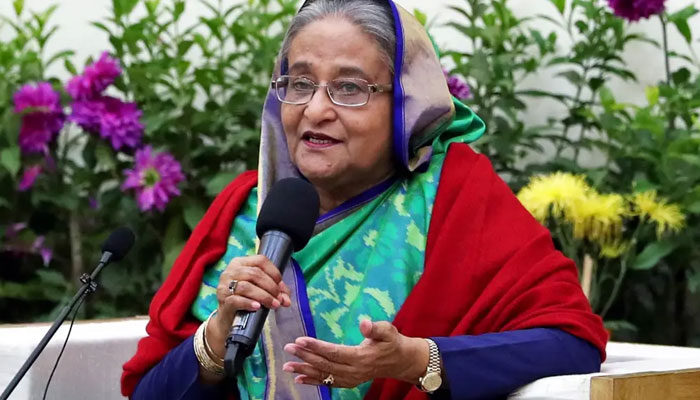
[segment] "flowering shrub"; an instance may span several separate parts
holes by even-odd
[[[664,0],[550,0],[551,12],[529,18],[513,17],[505,1],[465,0],[452,9],[460,16],[447,24],[465,39],[460,47],[443,52],[447,63],[455,63],[452,73],[464,76],[473,96],[464,101],[486,120],[488,132],[475,146],[490,157],[495,167],[516,192],[529,183],[531,177],[560,171],[579,176],[602,193],[593,201],[579,204],[571,218],[606,212],[608,222],[629,239],[637,222],[644,226],[633,240],[614,241],[602,246],[581,238],[585,232],[598,232],[602,222],[570,224],[568,236],[553,231],[557,244],[582,267],[586,253],[592,262],[605,264],[594,277],[603,280],[602,286],[591,280],[591,288],[603,287],[591,298],[597,310],[605,312],[608,326],[615,329],[615,339],[681,344],[699,343],[698,320],[688,316],[700,292],[700,183],[700,108],[700,62],[691,45],[697,41],[689,21],[699,12],[694,5],[668,11]],[[656,84],[646,88],[646,96],[631,103],[618,101],[610,87],[618,86],[619,81],[637,82],[637,78],[625,59],[625,52],[632,43],[643,51],[655,48],[665,64]],[[644,216],[630,206],[630,199],[613,193],[637,193],[640,207],[644,198],[664,199],[679,209],[663,207],[662,201],[649,202],[660,206]],[[543,126],[526,122],[522,116],[533,99],[546,98],[537,110],[552,111]],[[552,176],[549,196],[563,195],[579,186],[572,177]],[[647,36],[629,27],[644,17],[660,21],[658,34]],[[686,223],[670,236],[669,224],[652,222],[667,217],[669,222],[684,214]],[[675,28],[687,43],[673,47],[667,42],[668,31]],[[524,78],[538,75],[541,85],[525,87]],[[625,274],[607,276],[620,271],[623,257],[627,265]],[[586,247],[565,248],[571,240]],[[660,238],[651,225],[666,233]],[[548,212],[546,207],[537,209],[540,214]]]
[[[5,322],[47,318],[78,282],[79,275],[91,269],[103,240],[118,225],[129,225],[139,238],[127,258],[102,272],[101,289],[85,306],[83,317],[145,314],[150,299],[212,198],[243,169],[256,167],[259,115],[283,29],[297,9],[296,1],[280,0],[212,7],[192,26],[185,27],[181,20],[187,4],[181,0],[164,2],[112,1],[111,16],[92,25],[109,36],[109,47],[83,68],[75,68],[71,50],[47,56],[44,47],[56,29],[49,22],[55,7],[35,13],[24,10],[23,0],[14,0],[15,15],[8,19],[15,35],[0,41],[0,145],[0,283],[0,308]],[[47,67],[61,62],[71,77],[62,81],[45,74]]]
[[[575,260],[580,268],[583,288],[593,307],[601,316],[605,316],[618,293],[628,268],[635,269],[647,269],[657,264],[661,258],[669,253],[669,246],[673,246],[670,235],[679,231],[684,227],[685,217],[678,205],[669,203],[664,199],[658,197],[656,191],[652,190],[625,195],[615,193],[601,194],[590,186],[582,175],[558,172],[549,175],[532,177],[529,183],[518,194],[519,200],[540,222],[549,228],[562,251]],[[657,241],[648,244],[639,254],[636,249],[638,243],[648,229],[655,229]]]

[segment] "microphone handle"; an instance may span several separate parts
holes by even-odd
[[[226,345],[227,349],[224,360],[226,375],[230,378],[234,378],[241,369],[243,361],[252,353],[258,340],[268,314],[270,310],[264,306],[255,312],[245,311],[237,311]],[[261,239],[258,253],[264,255],[283,273],[290,260],[293,249],[292,239],[284,232],[272,230],[264,233]]]

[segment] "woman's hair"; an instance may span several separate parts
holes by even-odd
[[[338,17],[344,19],[357,26],[374,38],[383,59],[392,73],[394,72],[394,64],[396,41],[393,18],[389,7],[378,4],[376,0],[316,0],[304,6],[291,22],[282,46],[281,56],[284,61],[288,56],[291,43],[296,36],[304,27],[313,22],[321,20],[327,17]]]

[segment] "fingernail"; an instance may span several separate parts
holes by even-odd
[[[253,308],[257,310],[257,308],[258,310],[261,306],[259,302],[253,302],[252,305]]]
[[[292,366],[288,364],[284,364],[283,369],[283,371],[288,372],[293,372],[294,370]]]
[[[274,308],[275,309],[280,307],[281,303],[276,299],[274,299],[272,303],[272,308]]]
[[[284,346],[284,350],[289,353],[293,355],[295,355],[296,351],[296,349],[294,345],[292,344],[288,344]]]
[[[307,347],[308,345],[308,341],[302,338],[297,338],[295,342],[298,345],[302,347]]]

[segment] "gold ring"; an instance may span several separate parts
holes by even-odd
[[[230,294],[233,295],[235,294],[235,290],[238,284],[238,281],[236,280],[232,280],[228,286]]]
[[[326,378],[322,380],[323,385],[330,386],[332,386],[334,383],[335,379],[333,375],[329,373],[327,377]]]

